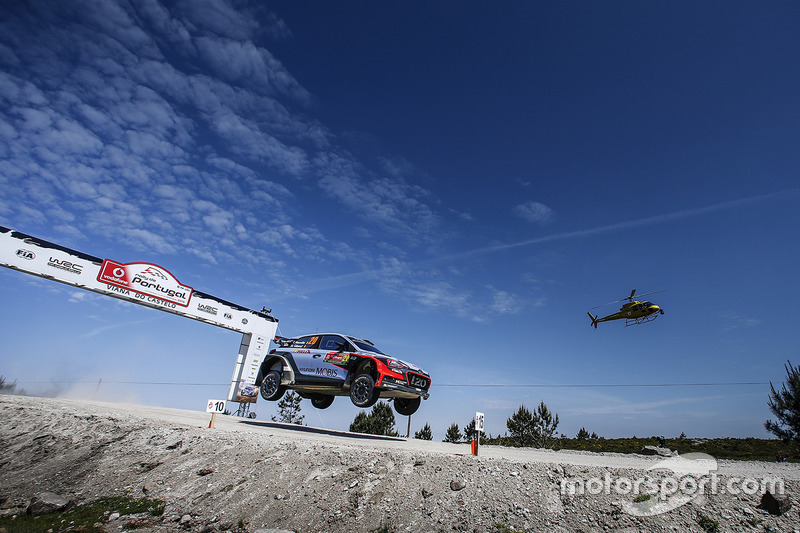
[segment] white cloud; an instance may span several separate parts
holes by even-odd
[[[553,210],[542,203],[530,201],[516,206],[513,210],[514,214],[527,221],[540,224],[544,224],[550,221],[553,215]]]
[[[4,217],[14,213],[14,226],[44,222],[49,216],[67,231],[89,230],[137,248],[169,253],[188,252],[213,262],[220,256],[260,255],[248,238],[270,230],[275,221],[283,225],[269,235],[276,247],[291,251],[293,241],[324,240],[314,229],[293,227],[283,203],[292,193],[283,185],[265,178],[262,163],[291,175],[302,174],[309,165],[302,143],[325,144],[328,134],[319,124],[294,116],[267,92],[280,93],[303,102],[309,95],[267,50],[253,43],[260,31],[257,20],[223,2],[189,3],[168,9],[154,0],[133,4],[86,0],[57,11],[29,5],[29,18],[8,17],[0,26],[0,50],[15,50],[13,55],[0,52],[0,102],[0,134],[3,138],[0,184],[8,196],[24,199],[21,206],[0,205]],[[216,78],[196,71],[214,72],[227,66],[228,72]],[[171,43],[170,60],[159,51],[165,42]],[[274,16],[268,18],[273,33],[281,22]],[[229,231],[245,222],[250,231]],[[176,227],[181,227],[181,239],[170,236]],[[195,44],[207,44],[205,57]],[[267,219],[249,214],[269,211]],[[277,140],[278,131],[291,142]],[[215,243],[209,233],[221,236]]]
[[[731,312],[720,315],[724,322],[724,329],[727,330],[756,327],[761,325],[762,321],[751,317],[746,317],[734,312]]]
[[[401,178],[381,178],[367,179],[362,177],[364,171],[354,160],[337,154],[328,153],[317,156],[315,164],[323,176],[318,183],[321,189],[351,209],[354,214],[379,225],[385,230],[404,236],[410,241],[420,243],[428,242],[435,237],[435,231],[439,224],[438,218],[425,200],[430,194],[420,187],[410,185]]]
[[[523,309],[523,305],[519,297],[508,292],[489,287],[492,294],[492,303],[490,308],[492,311],[502,315],[519,313]]]

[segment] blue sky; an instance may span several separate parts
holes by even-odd
[[[67,3],[5,2],[0,26],[0,224],[104,258],[161,264],[186,285],[252,308],[271,307],[284,335],[336,330],[371,339],[385,351],[425,367],[433,376],[432,396],[413,418],[413,431],[429,421],[438,440],[452,421],[464,426],[478,410],[486,413],[487,431],[497,435],[520,403],[532,407],[543,401],[561,417],[560,431],[573,436],[581,426],[605,436],[766,436],[768,385],[721,385],[784,380],[784,361],[797,362],[798,230],[800,226],[800,44],[798,3],[587,2],[507,2],[500,7],[474,2],[180,2],[87,0]],[[0,274],[0,373],[29,390],[202,409],[206,399],[225,397],[240,335],[4,269]],[[635,288],[653,295],[666,314],[648,325],[626,328],[618,322],[591,328],[587,310],[626,296]],[[320,413],[304,403],[307,424],[346,429],[358,410],[341,397]],[[263,420],[275,413],[274,406],[261,401],[256,409]],[[641,387],[646,385],[715,383],[710,386]]]

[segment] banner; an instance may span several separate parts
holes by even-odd
[[[92,256],[0,226],[0,265],[12,269],[152,308],[182,316],[241,333],[243,337],[229,391],[228,401],[256,402],[255,381],[259,366],[277,329],[278,320],[264,312],[258,312],[195,290],[191,287],[183,284],[165,268],[151,263],[141,262],[124,263]]]

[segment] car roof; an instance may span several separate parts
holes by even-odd
[[[336,335],[341,336],[354,341],[362,342],[375,346],[371,341],[359,338],[352,335],[336,332],[321,332],[319,333],[314,333],[306,334],[290,337],[290,339],[298,339],[303,337],[314,336],[319,336]]]

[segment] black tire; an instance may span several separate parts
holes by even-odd
[[[253,412],[251,412],[246,416],[250,419],[255,419],[257,417],[257,413]]]
[[[283,396],[286,390],[284,386],[281,383],[281,373],[276,370],[270,370],[264,377],[260,387],[260,393],[263,399],[269,401],[277,401]]]
[[[316,396],[311,399],[312,406],[318,409],[325,409],[331,406],[333,402],[335,397],[326,395],[319,395],[321,396]]]
[[[394,402],[394,407],[397,413],[403,416],[409,416],[413,414],[417,411],[420,406],[421,402],[421,398],[419,397],[410,399],[406,398],[395,398],[393,404]]]
[[[368,374],[360,374],[352,382],[350,390],[350,397],[353,404],[360,408],[368,408],[374,405],[378,400],[380,392],[375,386],[374,379]]]

